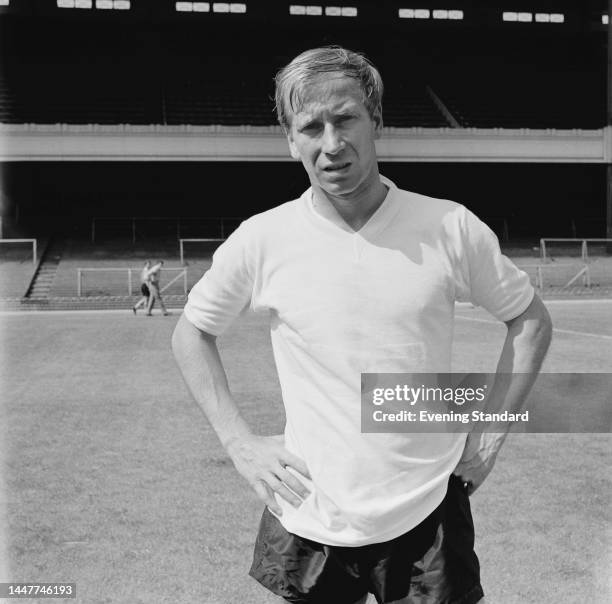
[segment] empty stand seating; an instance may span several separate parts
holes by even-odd
[[[27,21],[6,25],[1,32],[2,68],[0,72],[0,121],[5,123],[146,124],[179,125],[275,125],[273,82],[274,72],[294,56],[294,50],[334,41],[321,39],[314,28],[298,44],[289,32],[237,30],[230,36],[224,29],[191,24],[117,27],[117,23],[48,22]],[[369,39],[365,48],[362,36],[341,42],[371,55],[385,80],[384,119],[386,126],[544,128],[602,128],[605,124],[605,55],[602,42],[595,37],[530,36],[512,30],[502,33],[458,30],[454,37],[396,33],[392,40]]]

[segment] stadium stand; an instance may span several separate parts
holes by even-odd
[[[202,125],[214,124],[231,125],[272,125],[276,123],[270,92],[265,88],[269,77],[269,68],[253,69],[249,76],[234,80],[210,73],[205,76],[196,76],[196,68],[171,74],[164,82],[140,75],[130,61],[118,68],[112,56],[107,58],[113,65],[97,65],[95,70],[88,70],[79,62],[62,61],[61,65],[21,67],[18,74],[5,73],[0,85],[0,120],[5,123],[62,123]],[[448,127],[448,123],[429,97],[424,82],[401,82],[388,90],[385,106],[386,125],[398,127]],[[40,103],[39,98],[46,98],[46,103]]]
[[[606,62],[604,33],[585,29],[543,29],[460,26],[434,33],[434,24],[395,23],[384,29],[369,23],[334,27],[311,20],[295,26],[266,23],[216,26],[214,21],[164,18],[147,22],[128,17],[116,19],[58,11],[43,18],[6,18],[0,24],[0,122],[6,124],[78,124],[274,126],[273,73],[299,51],[320,44],[339,43],[366,53],[380,69],[386,85],[383,107],[384,125],[393,128],[428,128],[599,129],[606,125]],[[206,216],[246,216],[298,195],[304,188],[304,175],[294,163],[250,162],[221,162],[190,165],[186,162],[30,162],[15,162],[10,171],[19,204],[19,226],[27,236],[56,234],[66,244],[45,296],[51,299],[76,297],[78,267],[139,269],[144,258],[165,257],[169,267],[179,268],[176,231],[183,237],[217,236],[201,229]],[[460,200],[488,221],[515,258],[523,260],[535,282],[538,272],[530,267],[539,256],[531,250],[540,237],[605,237],[605,166],[530,166],[519,161],[513,166],[432,164],[386,163],[383,173],[418,192]],[[6,277],[0,297],[19,297],[32,274],[30,266],[1,264],[0,271],[22,273],[24,277]],[[87,297],[118,296],[118,305],[126,305],[124,278],[107,272]],[[187,267],[189,287],[207,266],[207,258],[194,256]],[[609,266],[591,266],[592,288],[611,280]],[[179,229],[154,217],[168,215],[188,217]],[[99,217],[94,244],[88,243],[93,217]],[[565,272],[553,269],[561,288]],[[267,198],[250,194],[266,186]],[[150,216],[134,227],[132,216]],[[233,195],[224,195],[230,182]]]
[[[460,76],[449,73],[443,77],[437,76],[436,89],[462,127],[493,128],[551,128],[562,129],[570,127],[588,129],[601,127],[605,119],[604,105],[594,103],[594,99],[603,98],[601,78],[591,70],[562,71],[547,64],[540,64],[530,71],[519,65],[506,65],[502,71],[497,68],[498,64],[494,61],[485,62],[474,59],[471,69],[460,69]]]
[[[0,77],[0,120],[5,123],[162,124],[275,125],[272,74],[291,57],[291,48],[280,54],[271,42],[252,43],[252,35],[238,29],[230,47],[220,32],[207,29],[160,27],[146,33],[134,26],[109,30],[88,25],[79,29],[58,21],[55,36],[18,22],[5,32],[3,67]],[[430,37],[416,31],[408,38],[397,37],[388,48],[374,54],[386,82],[384,117],[386,126],[510,128],[599,128],[605,124],[605,59],[597,38],[548,37],[520,35],[494,33],[443,38],[432,53]],[[48,51],[42,58],[31,51],[31,39],[39,34]],[[451,121],[432,98],[431,90],[452,116]],[[349,46],[362,47],[358,40],[348,39]],[[311,44],[305,36],[302,48]]]
[[[265,85],[270,73],[251,73],[249,78],[216,80],[179,72],[162,82],[142,75],[129,62],[118,69],[116,65],[98,65],[94,71],[77,62],[63,62],[61,67],[21,66],[17,75],[7,70],[0,82],[0,120],[5,123],[187,124],[271,125],[276,123],[271,96]],[[384,109],[385,125],[396,127],[446,127],[451,126],[427,93],[428,84],[463,127],[546,128],[598,128],[603,122],[603,108],[594,106],[599,78],[592,72],[579,70],[554,74],[548,67],[527,74],[517,66],[507,65],[501,74],[492,65],[460,71],[460,77],[430,73],[430,83],[416,80],[394,81],[387,87]]]

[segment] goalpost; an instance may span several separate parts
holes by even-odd
[[[215,249],[226,240],[223,238],[179,238],[179,253],[181,265],[185,266],[185,243],[194,244],[202,244],[198,247],[200,257],[210,258]]]
[[[580,257],[583,262],[588,262],[589,258],[589,244],[601,244],[608,245],[612,244],[612,239],[608,238],[540,238],[540,255],[543,262],[547,262],[553,259],[551,253],[555,250],[557,256],[572,257]]]
[[[35,267],[37,260],[37,239],[27,239],[29,238],[21,239],[20,238],[14,239],[5,239],[0,239],[0,243],[5,244],[27,244],[31,247],[32,257],[32,262]]]

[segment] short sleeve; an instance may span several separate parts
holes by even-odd
[[[462,206],[461,224],[460,228],[462,244],[460,252],[460,269],[457,281],[458,291],[461,297],[469,299],[476,305],[484,308],[501,321],[509,321],[524,312],[533,299],[535,292],[528,275],[517,267],[509,258],[502,254],[497,237],[489,227],[471,212]]]
[[[187,319],[200,330],[216,336],[224,332],[238,316],[250,304],[253,288],[253,278],[251,269],[248,264],[248,236],[243,222],[214,253],[211,267],[190,291],[184,313]]]

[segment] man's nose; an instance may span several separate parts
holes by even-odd
[[[332,155],[336,154],[344,148],[345,144],[340,131],[331,124],[326,124],[323,135],[322,148],[323,152]]]

